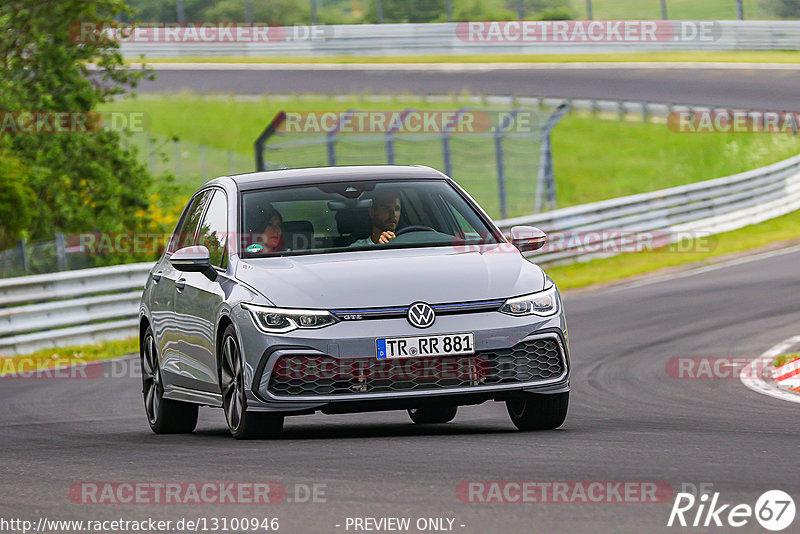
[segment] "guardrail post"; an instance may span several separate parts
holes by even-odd
[[[330,166],[336,166],[336,143],[338,139],[338,135],[342,128],[348,124],[356,110],[350,109],[345,112],[340,118],[336,126],[326,134],[326,144],[328,164]]]
[[[279,111],[256,140],[254,144],[256,171],[266,171],[266,166],[264,158],[264,151],[266,143],[275,133],[280,126],[286,119],[286,113],[283,111]]]
[[[516,116],[520,110],[514,109],[510,116],[502,115],[502,121],[495,127],[494,138],[498,185],[499,205],[500,213],[502,218],[507,218],[507,197],[505,175],[503,145],[503,136],[506,130],[512,126]]]
[[[641,107],[642,105],[642,119],[645,123],[649,122],[649,114],[650,116],[649,110],[650,112],[649,107],[647,102],[642,102]]]
[[[744,20],[743,0],[737,0],[737,16],[739,20]]]
[[[59,271],[67,271],[66,245],[64,235],[58,232],[55,237],[57,256],[57,263]]]
[[[29,272],[29,263],[27,253],[27,245],[25,239],[21,239],[18,243],[19,243],[19,248],[20,258],[24,273],[27,275]]]
[[[469,108],[468,106],[463,106],[457,110],[454,122],[445,124],[442,131],[442,151],[444,171],[446,175],[452,177],[452,165],[450,145],[450,136],[452,129],[457,125],[462,113],[466,112]]]
[[[568,104],[564,103],[557,108],[542,128],[541,132],[541,151],[536,192],[535,209],[537,213],[541,212],[544,203],[542,198],[546,197],[548,206],[552,209],[556,206],[556,188],[552,157],[551,134],[552,130],[561,118],[569,111],[570,107]]]
[[[386,155],[388,164],[395,164],[395,148],[394,143],[397,131],[404,123],[405,119],[410,112],[414,111],[414,108],[410,108],[403,111],[400,116],[400,121],[392,125],[392,127],[387,131],[385,135]]]
[[[618,120],[621,121],[625,120],[625,109],[624,102],[620,100],[619,102],[618,100]]]

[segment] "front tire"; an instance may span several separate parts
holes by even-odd
[[[453,420],[457,413],[457,406],[446,406],[432,405],[407,410],[412,421],[416,424],[441,424],[449,422]]]
[[[188,433],[193,432],[197,424],[198,414],[198,408],[196,404],[182,402],[163,398],[164,388],[157,351],[152,328],[148,326],[140,346],[140,352],[143,386],[143,396],[146,414],[150,428],[155,434],[165,434]]]
[[[544,430],[556,429],[562,425],[567,415],[569,400],[569,392],[554,394],[540,394],[526,393],[512,400],[506,401],[507,409],[513,424],[521,431]]]
[[[235,439],[276,438],[280,436],[284,420],[282,416],[266,413],[248,412],[245,390],[241,352],[239,348],[234,327],[230,324],[224,332],[221,349],[220,378],[223,402],[223,408],[230,433]]]

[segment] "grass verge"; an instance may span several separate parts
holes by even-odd
[[[549,267],[545,269],[562,290],[575,289],[614,282],[637,276],[664,273],[668,272],[672,268],[683,268],[698,267],[710,264],[725,258],[765,247],[777,248],[782,245],[787,245],[800,243],[800,210],[768,221],[692,242],[687,241],[680,244],[650,251],[622,254],[614,257],[567,265]]]
[[[782,366],[792,361],[800,358],[800,353],[793,353],[791,354],[787,354],[779,356],[773,360],[773,366],[777,368]]]
[[[635,63],[649,62],[753,63],[800,64],[800,51],[788,50],[764,51],[743,51],[696,52],[692,51],[573,54],[486,54],[440,55],[384,56],[326,56],[302,57],[191,56],[173,57],[148,57],[145,62],[151,64],[186,63],[216,63],[311,64],[390,64],[394,63],[409,64],[461,63]],[[127,58],[127,63],[140,63],[139,58]]]
[[[670,131],[665,124],[603,119],[577,113],[566,116],[552,132],[559,207],[563,207],[677,186],[745,171],[782,160],[800,153],[800,137],[788,135],[720,134],[681,134]],[[166,139],[173,137],[206,147],[204,174],[209,177],[230,173],[224,151],[231,151],[244,164],[235,172],[250,172],[253,168],[253,141],[278,111],[402,110],[407,108],[453,110],[464,104],[464,99],[454,96],[437,102],[406,95],[386,96],[386,102],[367,100],[356,95],[341,99],[323,96],[239,98],[227,95],[203,96],[189,93],[120,100],[106,104],[101,111],[138,111],[147,113],[150,132]],[[453,153],[453,176],[496,218],[499,214],[494,143],[491,137],[462,136],[450,142]],[[526,215],[532,212],[538,161],[538,143],[533,139],[505,140],[506,187],[509,201],[508,216]],[[396,143],[396,163],[424,164],[443,169],[440,138],[411,135]],[[344,135],[337,149],[338,163],[384,163],[386,159],[383,136],[375,135],[376,142],[346,141]],[[166,143],[156,147],[170,160],[179,151],[184,155],[176,172],[187,196],[202,183],[200,168],[201,152],[186,145],[178,150]],[[266,159],[296,166],[326,165],[325,145],[291,151],[268,151]],[[211,148],[219,152],[212,159]],[[290,140],[291,135],[286,135],[280,141]],[[145,161],[152,161],[146,154],[142,154]],[[182,205],[184,197],[175,200]]]
[[[67,365],[84,364],[92,362],[116,358],[139,352],[138,338],[134,337],[121,340],[104,341],[94,345],[83,345],[44,349],[29,354],[10,356],[0,356],[0,376],[4,376],[62,367]]]

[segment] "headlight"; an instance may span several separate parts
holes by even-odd
[[[553,315],[558,312],[559,306],[559,299],[557,290],[555,285],[547,289],[537,293],[509,299],[502,305],[499,311],[506,314],[514,316],[524,316],[528,315],[549,316]]]
[[[256,325],[263,331],[269,333],[285,333],[297,329],[315,329],[331,325],[338,321],[332,314],[326,311],[314,310],[304,310],[276,308],[243,303],[242,307],[249,311]]]

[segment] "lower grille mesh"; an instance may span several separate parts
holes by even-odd
[[[559,344],[553,337],[523,342],[511,348],[478,352],[474,355],[380,360],[373,358],[337,359],[324,356],[293,355],[280,357],[273,368],[268,387],[271,394],[282,397],[301,396],[325,396],[449,389],[491,385],[533,382],[557,378],[565,371]]]

